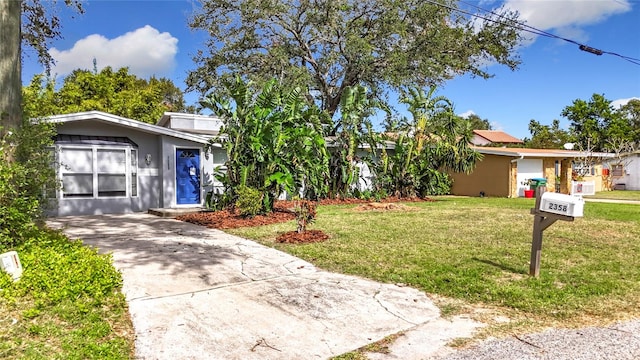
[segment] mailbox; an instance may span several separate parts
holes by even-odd
[[[546,192],[542,194],[540,201],[539,211],[574,217],[582,217],[584,208],[584,200],[580,197],[550,192]]]

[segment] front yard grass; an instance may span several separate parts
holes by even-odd
[[[430,293],[445,315],[474,312],[480,320],[491,323],[491,319],[509,317],[511,322],[495,322],[487,331],[493,335],[503,332],[519,332],[551,326],[575,326],[607,323],[640,315],[640,205],[586,203],[584,217],[571,222],[558,221],[544,232],[540,278],[528,276],[533,218],[528,212],[533,205],[533,199],[438,197],[436,202],[405,203],[414,209],[407,211],[354,211],[355,206],[319,206],[317,222],[310,228],[320,229],[331,236],[326,242],[301,245],[276,244],[275,239],[280,232],[296,229],[293,222],[260,227],[235,229],[227,232],[255,240],[302,258],[323,269],[361,276],[384,282],[405,284]],[[490,319],[482,318],[483,314],[490,314]]]

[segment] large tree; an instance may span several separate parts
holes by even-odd
[[[632,140],[636,145],[636,147],[640,147],[640,99],[631,99],[628,103],[622,106],[619,110],[622,114],[623,118],[627,120],[631,128],[631,132]]]
[[[556,119],[553,120],[551,125],[544,125],[537,121],[532,119],[529,123],[529,131],[531,134],[531,139],[524,138],[525,146],[529,148],[550,149],[562,149],[564,145],[574,140],[573,138],[567,130],[560,128],[560,121]]]
[[[472,114],[467,117],[466,116],[466,120],[470,122],[470,125],[473,130],[492,130],[492,128],[491,124],[488,119],[482,119],[479,115],[475,114]]]
[[[154,123],[167,111],[181,112],[185,110],[183,92],[169,79],[153,77],[148,81],[129,73],[127,68],[121,68],[115,71],[110,67],[106,67],[99,72],[76,69],[64,79],[62,85],[58,91],[52,81],[44,81],[43,75],[36,75],[28,86],[24,88],[24,99],[25,109],[30,111],[31,116],[48,116],[56,114],[96,110],[101,111],[150,123]]]
[[[20,12],[20,3],[17,1],[3,1],[0,1],[0,120],[0,124],[4,129],[0,128],[0,137],[7,131],[12,128],[18,127],[21,122],[22,115],[21,108],[21,73],[20,50],[20,29],[21,23]]]
[[[23,0],[1,0],[0,5],[0,124],[3,129],[0,129],[0,135],[13,128],[19,127],[22,121],[21,72],[21,43],[25,43],[29,47],[35,50],[39,60],[48,70],[53,62],[52,56],[47,51],[52,40],[60,37],[61,21],[53,10],[57,1]],[[84,12],[80,0],[63,0],[66,5],[75,9],[80,13]]]
[[[617,139],[628,141],[632,141],[632,127],[628,120],[621,111],[617,110],[611,105],[611,101],[607,99],[601,94],[593,94],[589,100],[575,99],[571,105],[564,108],[561,115],[571,120],[570,131],[575,138],[579,146],[583,149],[588,149],[594,151],[606,151],[610,141]]]
[[[513,52],[520,39],[515,24],[517,13],[499,10],[488,16],[491,20],[481,20],[457,11],[457,0],[443,0],[431,2],[420,0],[303,0],[294,2],[282,0],[203,0],[201,9],[190,19],[190,26],[194,29],[207,31],[210,37],[207,42],[207,49],[198,52],[194,59],[198,66],[187,78],[188,90],[197,90],[203,93],[221,90],[225,79],[236,73],[244,74],[258,84],[274,78],[288,86],[298,86],[307,90],[307,98],[315,101],[332,116],[338,109],[343,92],[349,87],[364,85],[381,101],[388,92],[415,86],[424,88],[465,73],[486,78],[491,76],[486,70],[486,63],[499,63],[515,69],[520,62]]]

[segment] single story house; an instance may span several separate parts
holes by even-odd
[[[174,113],[167,113],[154,125],[98,111],[80,113],[52,116],[47,120],[57,125],[57,135],[54,140],[57,174],[62,186],[57,192],[57,204],[51,215],[58,216],[133,212],[146,211],[151,208],[184,208],[201,206],[205,195],[209,188],[216,185],[213,175],[215,166],[223,165],[226,160],[226,152],[221,148],[208,148],[210,137],[217,134],[222,124],[221,119],[208,116]]]
[[[581,160],[585,158],[585,152],[566,150],[515,148],[482,147],[474,146],[484,157],[477,165],[471,174],[452,173],[453,183],[451,191],[453,195],[509,197],[525,197],[525,190],[529,189],[529,179],[544,178],[547,182],[546,186],[548,191],[554,191],[569,194],[572,177],[578,172],[582,181],[595,181],[596,191],[602,191],[604,187],[602,172],[603,166],[601,162],[585,167]],[[605,159],[613,157],[613,154],[605,153],[593,153],[588,155],[593,159]]]

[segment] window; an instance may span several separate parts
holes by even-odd
[[[126,153],[124,149],[120,150],[104,149],[97,149],[98,193],[98,197],[111,197],[126,196],[127,185],[126,182]]]
[[[586,162],[574,162],[573,165],[573,173],[577,175],[578,176],[584,176],[595,175],[595,168],[593,163],[584,161]]]
[[[624,171],[623,173],[624,168],[622,164],[618,164],[616,165],[612,165],[612,176],[616,177],[620,177],[624,176]]]
[[[137,191],[137,171],[138,163],[137,165],[138,159],[137,150],[133,149],[131,149],[131,196],[134,197],[138,196]]]
[[[62,181],[62,198],[101,198],[137,196],[137,150],[129,147],[112,148],[98,145],[87,147],[77,147],[65,146],[60,148],[60,173]]]
[[[61,170],[62,176],[63,197],[93,197],[93,153],[92,149],[87,149],[65,148],[60,155],[60,161],[62,168]]]

